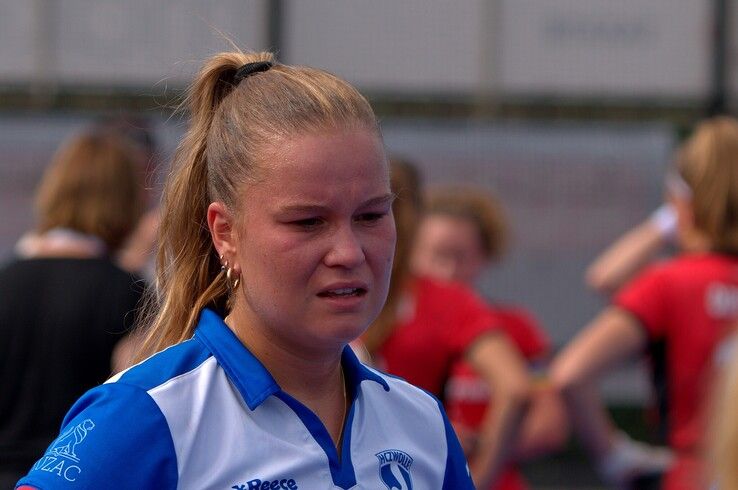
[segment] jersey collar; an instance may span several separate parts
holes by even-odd
[[[209,309],[204,309],[201,313],[195,335],[213,354],[228,376],[237,388],[249,408],[253,411],[270,396],[282,391],[279,386],[264,366],[241,342],[218,314]],[[361,382],[367,380],[376,382],[383,386],[386,392],[390,390],[389,386],[383,378],[362,364],[348,345],[344,350],[342,356],[342,364],[345,370],[346,378],[352,393],[357,394]]]
[[[347,345],[342,352],[342,365],[344,369],[346,379],[352,392],[356,394],[362,381],[366,380],[375,382],[381,385],[385,391],[390,391],[390,387],[384,379],[362,363],[360,361],[352,349]]]

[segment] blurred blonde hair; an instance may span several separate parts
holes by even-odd
[[[138,156],[134,149],[112,133],[105,131],[89,131],[74,136],[61,146],[44,174],[36,195],[37,232],[42,233],[55,228],[66,228],[100,238],[111,253],[117,251],[134,228],[142,213],[141,186],[137,164]]]
[[[397,238],[388,296],[384,306],[378,317],[370,326],[362,337],[362,341],[370,354],[374,354],[392,332],[396,324],[398,308],[410,275],[410,256],[413,247],[419,217],[421,213],[422,205],[420,174],[414,164],[407,160],[399,158],[390,158],[390,178],[391,188],[396,197],[392,207],[396,225]]]
[[[502,206],[499,201],[487,191],[473,186],[445,186],[432,189],[427,195],[425,211],[426,215],[440,214],[468,220],[474,224],[478,231],[480,243],[486,259],[492,261],[499,259],[503,254],[506,248],[508,240],[508,228]]]
[[[368,129],[381,137],[376,118],[368,102],[347,82],[327,72],[309,67],[277,64],[271,53],[223,52],[210,57],[195,77],[183,105],[189,110],[190,126],[177,151],[164,189],[156,277],[157,295],[147,308],[150,327],[138,357],[142,358],[191,337],[200,311],[207,306],[227,311],[229,292],[219,258],[211,240],[206,219],[207,207],[214,201],[221,201],[238,217],[240,191],[244,182],[257,181],[259,168],[276,155],[282,142],[297,135],[334,130]],[[272,62],[274,67],[238,80],[234,76],[243,65],[254,62]]]
[[[694,215],[694,227],[705,235],[715,250],[738,253],[738,121],[729,117],[722,116],[706,120],[698,125],[694,133],[684,144],[677,155],[677,170],[692,191],[691,204]]]

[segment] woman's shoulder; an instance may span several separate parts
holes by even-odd
[[[189,377],[194,378],[208,361],[216,361],[209,349],[195,338],[191,339],[169,347],[151,356],[137,364],[115,375],[107,381],[106,385],[115,384],[132,386],[144,391],[148,392],[169,384],[176,380],[185,380]]]
[[[415,277],[414,284],[414,288],[419,292],[430,295],[450,295],[463,297],[468,296],[475,296],[476,294],[471,288],[460,282],[441,280],[424,276]]]
[[[202,368],[208,364],[216,364],[211,354],[206,347],[194,338],[172,346],[115,375],[101,385],[90,390],[77,401],[65,418],[65,426],[71,420],[77,418],[84,412],[86,418],[99,414],[104,417],[115,413],[114,417],[137,417],[139,421],[148,418],[156,419],[164,415],[158,395],[163,392],[172,391],[178,392],[183,405],[187,404],[186,395],[188,386],[202,381],[197,378]]]
[[[200,370],[209,364],[210,354],[200,343],[193,339],[169,348],[116,375],[105,383],[88,391],[73,406],[65,417],[59,437],[55,440],[21,483],[43,488],[64,488],[71,483],[83,487],[150,488],[154,480],[157,488],[175,488],[178,476],[175,438],[170,425],[177,415],[170,410],[172,406],[178,407],[180,415],[189,417],[194,411],[187,394],[197,391],[190,388],[201,383]],[[167,403],[176,398],[176,403]]]
[[[403,378],[396,376],[368,367],[380,380],[381,389],[374,387],[375,396],[370,397],[369,401],[374,404],[385,405],[387,410],[395,411],[399,410],[408,416],[414,417],[435,418],[443,414],[439,411],[442,406],[439,400],[431,393],[410,383]],[[365,383],[362,389],[367,389]]]
[[[155,481],[157,488],[176,488],[177,468],[176,452],[165,416],[151,397],[140,387],[122,383],[106,383],[89,391],[76,402],[65,417],[60,433],[23,479],[18,483],[39,488],[91,488],[96,487],[143,488]]]
[[[486,301],[471,288],[465,284],[455,281],[443,281],[426,277],[418,277],[413,286],[416,298],[421,307],[430,310],[443,312],[448,311],[455,312],[460,308],[465,311],[466,309],[490,311]]]
[[[9,276],[14,276],[19,278],[36,275],[42,277],[50,275],[61,277],[69,276],[71,285],[83,278],[87,281],[96,278],[106,281],[106,286],[121,284],[127,285],[133,282],[141,282],[141,278],[122,269],[107,257],[92,257],[88,258],[68,257],[12,257],[2,263],[0,267],[0,275]]]
[[[738,269],[738,256],[715,253],[684,253],[669,259],[662,260],[655,262],[644,269],[636,279],[643,278],[661,278],[668,281],[676,280],[683,278],[692,280],[702,276],[708,276]]]

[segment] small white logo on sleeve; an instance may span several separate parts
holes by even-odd
[[[89,431],[94,430],[95,424],[89,419],[85,419],[83,422],[72,427],[62,434],[53,444],[44,456],[34,465],[33,470],[37,470],[52,473],[71,482],[75,481],[82,470],[78,464],[80,460],[76,453],[76,448],[87,436]]]
[[[708,286],[705,296],[705,307],[707,312],[712,318],[719,319],[733,319],[738,317],[738,287],[732,285],[717,283],[713,283]]]
[[[380,452],[375,455],[379,461],[379,471],[381,480],[389,490],[412,490],[413,488],[410,472],[410,468],[413,462],[413,458],[403,451],[393,449],[389,449]]]

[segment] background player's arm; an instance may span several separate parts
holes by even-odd
[[[593,320],[556,358],[551,369],[551,377],[554,384],[563,395],[571,420],[577,420],[574,429],[577,435],[594,457],[598,459],[608,452],[611,445],[614,432],[613,426],[595,389],[595,384],[601,375],[625,360],[644,351],[647,341],[646,333],[633,316],[616,307],[610,307]]]
[[[474,455],[469,463],[473,479],[477,488],[487,488],[498,474],[511,455],[520,426],[528,406],[530,395],[530,384],[525,363],[515,347],[504,334],[494,332],[482,336],[473,343],[467,352],[467,359],[478,373],[486,380],[494,394],[494,410],[489,410],[482,426]]]
[[[676,213],[670,205],[664,205],[651,215],[647,220],[631,229],[618,239],[596,258],[589,266],[585,274],[585,283],[591,288],[604,294],[611,294],[615,292],[638,273],[641,269],[658,255],[670,241],[675,233],[676,223]]]
[[[516,442],[513,456],[515,460],[524,460],[534,458],[560,449],[567,441],[569,434],[570,426],[564,403],[559,393],[552,385],[548,378],[543,378],[534,382],[531,392],[530,405],[524,419]]]
[[[598,394],[596,383],[600,376],[625,360],[643,352],[648,340],[646,332],[635,317],[618,307],[610,307],[593,320],[554,361],[551,372],[552,382],[562,393],[571,420],[575,420],[574,431],[586,449],[597,463],[600,474],[608,482],[620,485],[641,474],[663,471],[671,462],[671,455],[669,451],[634,442],[617,430]]]

